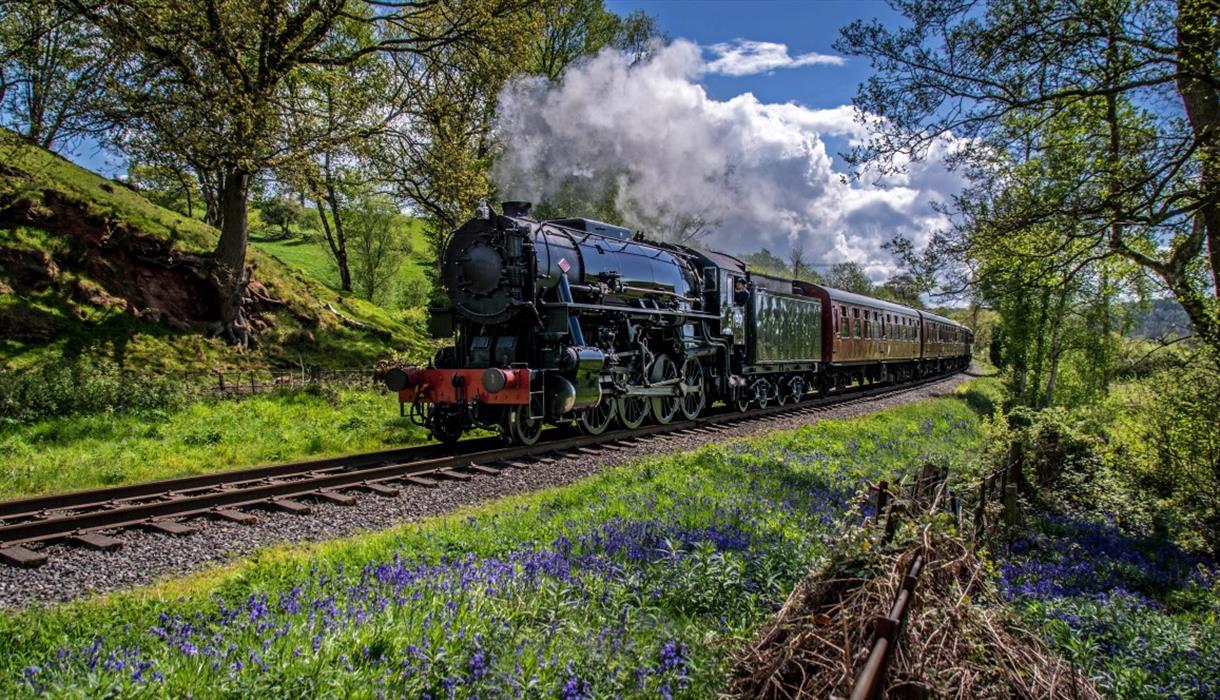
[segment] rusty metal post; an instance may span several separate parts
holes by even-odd
[[[889,500],[888,485],[888,481],[882,480],[877,486],[876,509],[876,517],[879,521],[885,512]]]

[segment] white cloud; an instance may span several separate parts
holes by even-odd
[[[501,198],[544,201],[562,192],[578,192],[597,202],[612,194],[628,225],[657,237],[674,218],[695,217],[714,222],[704,244],[733,253],[751,253],[764,246],[781,256],[800,244],[807,260],[826,265],[844,261],[859,261],[876,281],[892,275],[895,261],[880,246],[900,234],[921,245],[948,223],[933,205],[962,189],[961,177],[945,168],[942,157],[953,144],[945,144],[934,160],[910,164],[905,174],[882,178],[869,175],[847,183],[825,146],[824,136],[859,142],[868,135],[849,105],[819,110],[792,103],[764,103],[748,93],[723,101],[712,99],[696,81],[705,69],[699,46],[677,40],[647,61],[628,68],[626,58],[612,49],[569,69],[557,85],[538,78],[518,79],[502,91],[498,129],[504,147],[495,174]]]
[[[787,45],[781,43],[754,41],[737,39],[730,43],[717,43],[706,48],[718,57],[706,65],[707,72],[735,76],[742,76],[768,72],[781,68],[792,68],[810,65],[845,65],[845,59],[839,56],[812,52],[790,57]]]

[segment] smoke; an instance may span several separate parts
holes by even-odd
[[[851,142],[865,137],[864,127],[854,120],[850,106],[814,110],[794,103],[766,104],[747,93],[726,101],[712,100],[697,82],[706,69],[699,46],[680,40],[658,50],[649,60],[630,67],[622,53],[610,49],[567,70],[557,85],[535,76],[516,80],[501,91],[497,132],[504,149],[493,173],[502,198],[553,203],[611,201],[627,225],[659,238],[673,238],[699,224],[706,226],[702,244],[735,253],[749,253],[765,247],[782,256],[799,246],[806,260],[825,265],[849,260],[861,263],[875,280],[885,279],[895,266],[880,245],[900,234],[921,245],[945,222],[931,204],[960,189],[962,183],[939,162],[914,163],[904,176],[847,183],[826,148],[824,136]],[[563,215],[578,216],[587,212],[564,210]]]

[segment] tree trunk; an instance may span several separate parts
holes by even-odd
[[[220,305],[219,312],[220,332],[232,342],[243,347],[248,345],[250,338],[242,307],[245,297],[245,287],[249,280],[245,267],[248,240],[247,211],[250,173],[239,166],[233,165],[225,168],[221,204],[223,223],[220,237],[214,256],[214,277]]]
[[[1220,46],[1220,30],[1217,26],[1217,10],[1215,0],[1178,0],[1177,49],[1180,70],[1177,81],[1187,117],[1199,145],[1199,208],[1196,214],[1204,226],[1207,252],[1215,295],[1220,296],[1220,92],[1217,88],[1218,74],[1216,56]]]
[[[1050,407],[1053,403],[1053,399],[1062,351],[1062,331],[1068,296],[1068,291],[1066,287],[1061,290],[1053,325],[1050,353],[1051,363],[1044,397],[1042,403],[1042,407]]]
[[[345,235],[342,222],[341,208],[334,185],[333,179],[328,175],[326,179],[327,198],[331,211],[334,224],[335,235],[332,248],[339,270],[342,291],[348,292],[352,291],[352,282]]]

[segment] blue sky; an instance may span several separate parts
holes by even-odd
[[[608,0],[607,6],[620,15],[639,9],[657,18],[660,28],[672,38],[685,38],[705,47],[741,39],[785,44],[792,56],[809,53],[834,54],[832,46],[842,27],[857,19],[880,19],[886,22],[896,22],[897,15],[881,0],[842,1],[838,0],[730,0],[708,1],[684,0]],[[870,75],[867,61],[846,57],[842,66],[816,65],[774,70],[767,73],[744,76],[709,75],[702,81],[711,96],[724,100],[744,92],[751,92],[763,102],[796,102],[813,107],[831,107],[849,103],[859,83]]]

